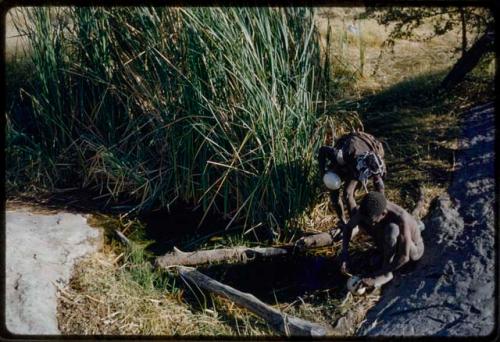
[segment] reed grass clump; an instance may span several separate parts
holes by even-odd
[[[213,211],[231,218],[230,224],[241,223],[247,228],[262,224],[283,226],[313,204],[317,192],[314,161],[324,127],[325,113],[329,74],[325,69],[328,64],[321,52],[318,34],[311,9],[301,8],[40,8],[25,9],[16,18],[22,33],[28,37],[33,81],[22,91],[29,100],[31,129],[10,110],[8,114],[7,137],[7,182],[13,188],[25,187],[28,182],[47,189],[74,187],[89,190],[110,205],[127,204],[129,209],[137,211],[169,206],[178,201],[200,205],[206,213]]]

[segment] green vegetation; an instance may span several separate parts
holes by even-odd
[[[24,117],[33,127],[29,128],[14,110],[7,114],[7,189],[11,192],[28,189],[83,189],[107,204],[138,211],[169,207],[179,200],[231,218],[230,224],[240,221],[246,229],[261,223],[271,226],[282,226],[305,211],[316,199],[314,154],[321,142],[318,138],[325,127],[319,119],[323,113],[329,75],[322,71],[330,62],[322,57],[312,11],[304,8],[271,9],[267,8],[203,8],[183,9],[161,8],[35,8],[17,15],[16,23],[28,22],[18,28],[28,37],[33,81],[22,91],[26,110]]]
[[[95,223],[109,231],[119,228],[135,243],[130,250],[109,240],[100,254],[89,257],[78,266],[69,288],[62,290],[59,309],[61,332],[73,334],[222,335],[250,336],[275,334],[262,320],[222,298],[191,290],[170,273],[152,268],[143,224],[127,215],[130,210],[145,211],[160,208],[173,208],[177,201],[229,219],[234,233],[217,226],[218,234],[208,235],[203,231],[185,235],[177,246],[187,250],[254,244],[245,233],[260,225],[285,228],[297,227],[307,232],[325,231],[335,225],[337,219],[328,208],[327,192],[317,184],[314,156],[329,125],[340,133],[347,127],[362,127],[386,142],[389,176],[386,182],[388,198],[408,209],[414,205],[414,180],[423,182],[427,204],[448,186],[454,166],[459,114],[469,106],[493,99],[493,68],[487,57],[462,85],[444,94],[435,89],[453,63],[451,50],[461,33],[450,30],[435,40],[418,43],[395,39],[394,53],[379,54],[388,35],[373,19],[358,23],[359,35],[346,31],[342,9],[330,28],[329,8],[327,30],[320,36],[311,9],[210,8],[184,9],[136,8],[39,8],[16,17],[21,30],[28,35],[27,54],[31,60],[9,62],[6,148],[8,193],[72,190],[89,192],[95,201],[121,209],[121,218],[101,217]],[[379,296],[378,291],[363,297],[348,296],[342,282],[334,288],[305,294],[290,302],[276,303],[276,307],[288,314],[334,325],[339,318],[354,313],[350,334]],[[350,247],[360,271],[371,243],[358,237]],[[334,258],[339,244],[310,252]],[[281,241],[292,240],[290,228]],[[24,19],[37,25],[22,25]]]

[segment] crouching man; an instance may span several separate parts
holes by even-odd
[[[360,231],[367,234],[373,238],[377,246],[382,252],[382,262],[370,276],[362,279],[362,284],[368,288],[381,286],[392,280],[394,271],[400,268],[410,261],[420,260],[424,252],[424,244],[421,234],[423,223],[416,219],[401,207],[387,200],[381,192],[369,192],[361,201],[359,208],[343,228],[343,239],[341,257],[341,270],[344,274],[348,274],[349,255],[348,248],[354,227],[358,226]]]

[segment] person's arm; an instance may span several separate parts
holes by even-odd
[[[318,156],[318,160],[320,172],[320,176],[323,176],[325,172],[326,162],[327,158],[331,160],[335,155],[335,151],[334,147],[328,146],[321,146],[319,150]]]
[[[374,272],[373,277],[363,279],[363,282],[367,285],[376,286],[380,286],[384,284],[392,279],[392,272],[400,268],[407,263],[410,259],[410,252],[412,241],[411,235],[411,231],[406,219],[404,217],[400,224],[400,234],[398,238],[401,244],[403,242],[403,252],[398,255],[397,253],[392,263],[385,263],[380,271]]]
[[[341,273],[347,273],[347,268],[349,260],[349,254],[348,249],[349,245],[352,235],[353,229],[358,225],[359,221],[359,215],[355,213],[351,218],[342,228],[342,240],[341,263]]]
[[[343,202],[338,190],[336,191],[330,191],[330,197],[331,203],[335,211],[343,224],[347,224],[347,220],[345,214]]]
[[[410,259],[410,253],[411,247],[413,243],[411,231],[411,228],[409,224],[409,215],[405,213],[401,213],[399,216],[400,220],[399,225],[400,229],[400,233],[398,238],[399,242],[403,244],[403,249],[402,253],[398,255],[399,248],[396,253],[396,255],[392,263],[387,267],[388,271],[392,271],[396,270],[400,268],[407,263]]]
[[[376,191],[380,192],[383,194],[384,194],[385,186],[382,177],[379,175],[375,175],[373,178],[373,180]]]

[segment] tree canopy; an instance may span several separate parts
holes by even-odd
[[[366,11],[360,14],[360,18],[373,18],[380,24],[387,26],[392,26],[386,44],[392,47],[397,39],[424,40],[428,40],[438,36],[443,35],[450,31],[459,28],[462,33],[462,45],[455,50],[464,52],[486,31],[487,27],[493,23],[493,16],[490,8],[480,7],[367,7]],[[433,31],[418,32],[417,28],[421,27],[424,24],[432,25]],[[474,37],[471,39],[471,33]]]

